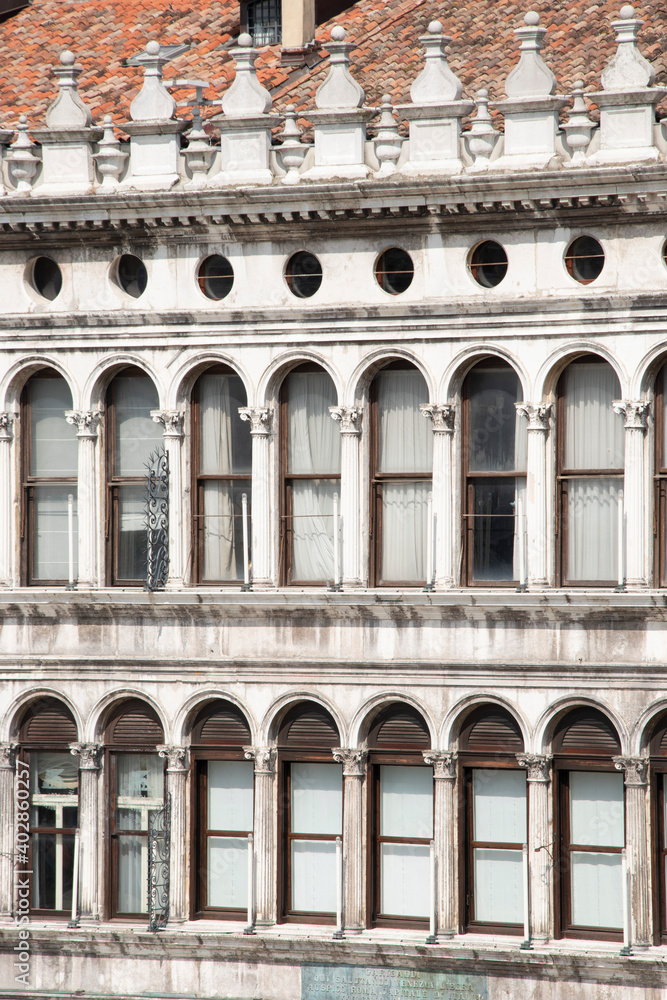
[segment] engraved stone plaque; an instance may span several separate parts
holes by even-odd
[[[301,971],[302,992],[300,1000],[386,1000],[488,1000],[488,976],[448,972],[423,972],[412,969],[400,969],[323,965],[304,965]]]

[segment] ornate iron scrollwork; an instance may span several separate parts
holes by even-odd
[[[166,927],[169,913],[170,867],[171,825],[171,796],[168,794],[164,808],[149,815],[148,852],[148,911],[149,919],[148,930],[155,932]]]
[[[145,589],[152,592],[165,589],[169,568],[169,464],[168,455],[163,448],[159,448],[150,455],[147,465],[145,512],[146,534],[146,576]]]

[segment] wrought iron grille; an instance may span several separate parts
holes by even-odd
[[[168,794],[164,807],[160,810],[150,814],[148,840],[148,911],[149,919],[148,930],[155,932],[165,928],[168,921],[169,911],[171,827],[171,796]]]
[[[167,581],[169,568],[169,466],[168,455],[163,448],[159,448],[150,455],[147,465],[145,512],[146,534],[146,575],[145,590],[150,591],[164,590]]]

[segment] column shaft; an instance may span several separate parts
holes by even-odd
[[[4,586],[11,587],[13,583],[12,528],[15,522],[12,513],[12,489],[13,485],[12,466],[12,449],[14,414],[2,412],[0,416],[0,587]]]
[[[337,748],[333,750],[333,759],[343,765],[343,927],[346,933],[360,933],[365,927],[365,870],[363,788],[368,752],[365,748]]]
[[[550,403],[516,403],[517,418],[528,418],[527,441],[526,525],[527,531],[527,574],[529,586],[545,587],[548,582],[548,557],[547,500],[546,437],[549,429]]]
[[[270,446],[273,411],[269,408],[243,407],[238,409],[242,420],[251,422],[252,453],[252,584],[271,587],[274,583],[272,571],[271,542],[271,501]]]
[[[333,419],[340,422],[341,436],[341,507],[342,533],[342,581],[344,587],[360,587],[362,582],[360,536],[360,449],[361,422],[363,411],[361,407],[329,407],[330,413]]]
[[[78,496],[77,500],[78,518],[78,582],[80,586],[88,587],[95,586],[97,582],[97,536],[98,528],[97,515],[96,446],[97,435],[78,433]]]
[[[457,773],[457,751],[423,751],[425,763],[432,764],[434,771],[434,845],[436,865],[436,936],[443,939],[452,938],[459,930],[458,881],[457,865],[458,849],[458,821],[456,795]]]
[[[423,415],[431,419],[433,434],[433,451],[432,484],[434,531],[434,575],[436,587],[449,588],[455,585],[453,542],[452,528],[453,520],[453,496],[452,443],[455,420],[455,408],[448,404],[429,404],[420,406]]]
[[[612,402],[615,412],[625,417],[624,521],[625,525],[625,542],[624,551],[619,547],[619,559],[625,557],[625,582],[628,587],[645,587],[650,571],[646,564],[644,465],[644,447],[647,415],[650,404],[645,400],[620,400]]]
[[[625,772],[625,814],[626,852],[630,874],[631,946],[642,949],[649,947],[652,942],[652,904],[653,882],[648,826],[647,780],[648,757],[627,757],[619,756],[613,758],[616,769]]]
[[[13,911],[14,883],[14,841],[15,835],[14,812],[15,782],[15,756],[16,744],[3,742],[0,746],[0,816],[2,820],[0,824],[0,923],[11,919]]]
[[[187,828],[187,791],[188,757],[186,748],[175,746],[158,747],[159,756],[167,757],[167,791],[171,798],[171,836],[170,859],[169,920],[173,923],[183,923],[188,917],[187,871],[189,858]]]
[[[95,744],[73,743],[69,745],[71,753],[79,758],[79,789],[78,822],[80,834],[79,914],[82,923],[99,921],[101,915],[101,900],[98,895],[99,885],[99,796],[101,765],[103,746]]]
[[[553,839],[549,819],[549,789],[551,782],[552,756],[528,753],[517,754],[517,762],[527,770],[528,823],[527,842],[530,878],[529,885],[530,907],[530,938],[537,942],[547,942],[551,936],[550,915],[551,911]]]
[[[255,923],[259,926],[272,926],[277,919],[276,876],[276,863],[274,843],[276,750],[272,747],[244,747],[245,758],[255,760],[254,813],[253,835],[255,858]]]
[[[167,582],[167,587],[177,589],[183,586],[183,538],[186,527],[184,523],[183,508],[182,469],[183,411],[150,411],[154,421],[164,427],[164,446],[169,465],[169,568]]]

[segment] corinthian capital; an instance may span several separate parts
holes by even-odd
[[[65,411],[65,418],[67,423],[77,427],[77,437],[82,438],[96,439],[98,433],[99,425],[102,415],[101,411],[72,411]]]
[[[268,436],[272,433],[273,413],[273,409],[269,407],[240,407],[238,412],[242,421],[249,422],[251,426],[250,431],[251,435],[264,436]]]
[[[189,765],[187,747],[168,745],[158,745],[157,750],[160,757],[167,759],[167,772],[187,772]]]
[[[425,763],[433,766],[435,779],[440,779],[455,780],[458,755],[457,751],[437,750],[422,751]]]
[[[535,403],[521,402],[516,402],[515,407],[517,414],[527,417],[528,421],[528,430],[534,430],[547,431],[549,427],[549,420],[552,408],[552,403],[548,402]]]
[[[154,422],[161,424],[164,430],[164,437],[175,438],[183,438],[183,429],[184,415],[183,411],[173,410],[155,410],[151,412],[151,416]]]
[[[101,759],[104,747],[102,745],[86,743],[76,742],[69,744],[71,754],[79,757],[79,766],[80,770],[99,770]]]
[[[650,404],[648,400],[613,400],[612,405],[615,412],[625,417],[624,428],[645,430],[647,425],[647,416],[650,408]]]
[[[432,425],[432,429],[434,433],[453,433],[455,425],[455,415],[456,409],[453,404],[420,404],[420,410],[423,416],[430,418]]]
[[[341,434],[346,434],[359,435],[361,432],[361,427],[363,408],[359,406],[330,406],[329,411],[331,416],[335,421],[340,422],[340,426]]]
[[[11,441],[13,437],[14,422],[16,414],[12,412],[0,412],[0,440]]]
[[[625,786],[639,786],[644,787],[647,782],[647,775],[649,762],[648,757],[640,756],[636,757],[628,756],[612,756],[615,768],[619,771],[623,771],[625,775]]]
[[[18,744],[14,742],[0,742],[0,769],[15,770],[16,752],[18,748]]]
[[[244,755],[246,759],[255,761],[255,774],[275,774],[277,752],[275,747],[259,747],[243,746]]]
[[[366,770],[368,751],[366,748],[334,748],[332,752],[334,760],[343,765],[343,775],[346,777],[364,777]]]
[[[530,753],[523,753],[515,755],[519,765],[527,770],[527,780],[533,782],[549,783],[550,779],[551,765],[553,757],[550,753],[545,755]]]

